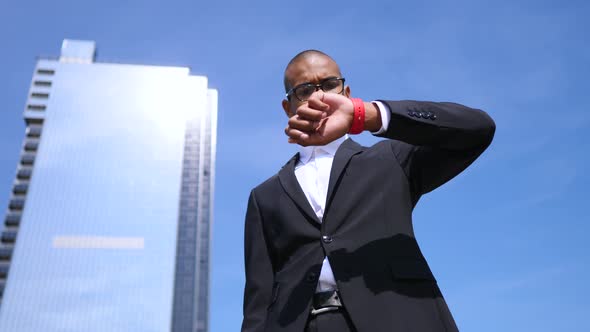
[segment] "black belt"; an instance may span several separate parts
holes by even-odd
[[[339,293],[335,290],[331,291],[314,293],[311,315],[314,316],[326,312],[338,310],[343,307],[340,297]]]

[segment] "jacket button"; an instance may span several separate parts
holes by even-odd
[[[436,120],[437,117],[436,114],[432,114],[430,117],[430,119],[435,120]]]
[[[331,236],[325,235],[323,236],[322,237],[322,241],[327,244],[332,242],[333,240]]]
[[[312,272],[307,275],[306,280],[307,282],[312,283],[316,282],[317,276],[316,274]]]

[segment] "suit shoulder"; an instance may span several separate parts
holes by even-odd
[[[381,152],[386,152],[390,153],[393,152],[397,156],[401,155],[413,150],[415,146],[405,142],[393,139],[385,139],[376,143],[369,148],[369,150],[375,150]]]
[[[252,191],[253,192],[255,193],[268,192],[268,190],[274,190],[277,186],[278,184],[280,187],[279,172],[281,171],[279,171],[255,187]],[[294,156],[289,159],[281,169],[282,169],[288,165],[292,162],[296,162],[297,158],[298,158],[298,154],[295,154]]]
[[[256,193],[264,192],[268,190],[270,188],[275,186],[280,183],[279,182],[278,173],[275,174],[256,186],[254,187],[252,191]]]

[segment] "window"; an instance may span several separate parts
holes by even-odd
[[[43,118],[31,117],[25,116],[25,119],[26,125],[42,125],[44,120]]]
[[[33,124],[27,127],[27,131],[26,133],[28,137],[39,137],[41,134],[42,130],[42,126],[41,125],[37,125]]]
[[[35,159],[35,154],[33,153],[24,153],[21,157],[21,164],[24,165],[31,165],[34,163]]]
[[[27,105],[27,107],[28,110],[38,111],[42,111],[46,110],[46,105],[34,104],[31,104]]]
[[[6,230],[2,232],[1,241],[5,243],[13,243],[16,241],[17,233],[16,231],[12,230]]]
[[[6,278],[6,277],[8,273],[9,267],[9,263],[5,262],[1,262],[0,265],[0,278]]]
[[[8,213],[6,216],[5,220],[5,224],[8,226],[18,226],[20,223],[21,218],[21,214],[19,213]],[[0,259],[2,258],[0,252]]]
[[[33,82],[34,87],[35,86],[50,87],[51,87],[52,83],[51,81],[37,80]]]
[[[27,140],[25,143],[24,150],[27,151],[36,151],[38,147],[39,143],[39,141],[37,140]]]
[[[19,211],[23,209],[25,204],[25,200],[22,198],[13,198],[12,200],[11,198],[9,205],[9,209]]]
[[[13,193],[16,194],[26,194],[26,193],[28,189],[28,184],[26,183],[17,183],[19,184],[15,184],[13,188]]]
[[[32,169],[30,168],[22,168],[18,170],[17,174],[17,178],[22,180],[23,179],[30,179],[30,178],[32,174]]]
[[[9,247],[0,247],[0,260],[9,260],[11,257],[13,249]]]
[[[48,95],[50,94],[46,93],[33,92],[32,94],[31,92],[31,97],[34,98],[42,99],[46,99],[50,96]]]
[[[51,69],[43,69],[39,68],[41,69],[37,69],[37,74],[44,75],[53,75],[55,72],[55,70]]]

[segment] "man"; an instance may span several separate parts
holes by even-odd
[[[290,143],[302,145],[301,150],[277,174],[251,191],[245,223],[245,255],[246,277],[242,331],[340,332],[345,331],[457,331],[456,325],[414,237],[411,214],[420,197],[451,179],[473,162],[490,145],[496,125],[486,113],[457,104],[409,101],[382,101],[366,102],[350,98],[351,91],[334,60],[320,51],[307,50],[294,57],[285,69],[285,87],[288,93],[282,107],[289,118],[285,132]],[[367,148],[359,145],[349,138],[347,133],[355,134],[365,130],[387,139]]]

